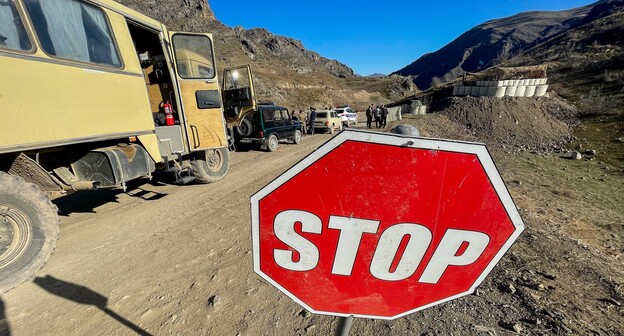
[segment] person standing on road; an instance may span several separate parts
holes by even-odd
[[[376,125],[376,128],[380,128],[381,120],[381,111],[380,106],[377,106],[374,110],[373,112]]]
[[[303,110],[300,110],[300,111],[298,115],[299,120],[302,124],[302,132],[304,135],[307,134],[308,130],[307,115]]]
[[[313,135],[314,135],[315,128],[314,130],[314,124],[316,117],[316,109],[312,107],[310,107],[310,116],[309,120],[310,134]]]
[[[381,108],[381,128],[385,128],[386,126],[387,119],[388,113],[388,109],[387,109],[384,104]]]
[[[367,128],[369,128],[370,130],[371,127],[373,115],[373,110],[372,112],[373,106],[374,105],[370,104],[366,111],[366,115],[367,123],[366,121]]]

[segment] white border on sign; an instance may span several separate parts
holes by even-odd
[[[505,185],[485,145],[478,143],[428,138],[412,137],[388,133],[364,131],[345,130],[338,134],[253,195],[251,197],[252,240],[253,262],[254,271],[260,276],[296,302],[312,313],[334,316],[368,318],[391,320],[473,293],[500,260],[523,231],[525,226]],[[259,223],[259,201],[318,160],[339,146],[346,141],[356,141],[393,146],[464,153],[477,155],[481,164],[514,226],[515,230],[474,283],[467,291],[391,317],[339,313],[315,310],[302,301],[267,275],[262,272],[260,268]]]

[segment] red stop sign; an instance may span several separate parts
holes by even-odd
[[[524,229],[524,225],[502,180],[485,146],[481,144],[406,137],[395,135],[345,130],[251,197],[254,271],[311,312],[334,315],[393,319],[473,292]]]

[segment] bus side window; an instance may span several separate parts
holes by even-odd
[[[75,0],[59,0],[55,1],[33,0],[24,0],[26,8],[31,18],[37,35],[45,52],[50,55],[67,59],[117,67],[121,67],[121,63],[106,16],[101,9],[92,5]]]
[[[29,39],[20,16],[13,0],[0,2],[0,48],[4,48],[22,51],[28,51],[32,50],[32,45]]]

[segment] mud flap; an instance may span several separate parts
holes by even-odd
[[[143,177],[151,177],[151,173],[155,171],[155,164],[145,149],[139,145],[133,144],[102,148],[94,150],[82,155],[74,155],[71,165],[75,175],[81,180],[99,182],[99,188],[125,187],[125,183],[132,180]]]

